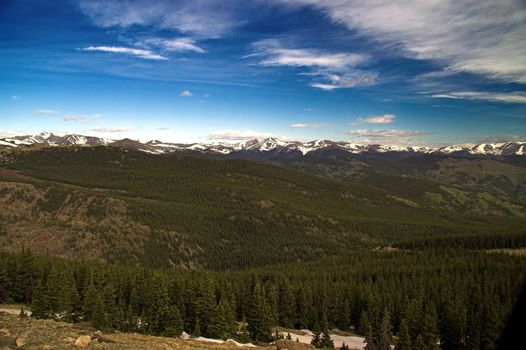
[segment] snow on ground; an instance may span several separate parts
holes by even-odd
[[[13,144],[12,143],[1,140],[0,141],[0,145],[13,147],[17,147],[17,145]]]
[[[188,333],[184,332],[181,336],[182,339],[187,339],[185,340],[191,339],[197,341],[212,343],[223,344],[225,343],[235,345],[241,347],[248,347],[253,348],[258,347],[253,344],[251,343],[245,343],[247,344],[240,343],[232,339],[229,339],[225,341],[219,339],[215,339],[203,337],[201,336],[196,338],[192,338]]]
[[[365,338],[359,336],[343,335],[331,334],[331,338],[333,341],[336,348],[341,347],[344,343],[348,345],[350,349],[356,350],[360,350],[364,349],[366,345]],[[312,340],[313,334],[310,330],[292,330],[290,331],[284,331],[279,333],[284,337],[286,337],[289,332],[293,341],[298,341],[305,344],[310,344]]]
[[[4,312],[9,314],[18,315],[20,314],[20,308],[17,309],[13,308],[0,308],[0,312]],[[23,311],[29,316],[31,315],[31,311],[25,310]]]

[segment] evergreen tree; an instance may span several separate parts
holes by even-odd
[[[41,319],[49,317],[49,305],[47,295],[47,291],[42,282],[40,279],[36,287],[33,291],[33,296],[31,305],[32,317],[34,318]]]
[[[421,333],[426,349],[431,350],[438,350],[439,348],[438,342],[439,342],[438,326],[437,314],[435,306],[432,304],[428,304],[425,308],[424,312],[422,328],[422,333]]]
[[[375,338],[373,334],[373,330],[371,325],[369,324],[367,328],[368,328],[367,334],[365,340],[366,343],[365,350],[379,350],[376,344]]]
[[[165,316],[165,324],[164,331],[160,334],[165,336],[178,337],[182,335],[183,329],[183,321],[179,310],[176,305],[171,305],[168,310],[168,312]]]
[[[342,330],[347,330],[349,329],[351,325],[350,304],[348,300],[344,299],[341,304],[341,307],[339,312],[338,327]]]
[[[201,336],[201,328],[199,318],[197,318],[195,322],[192,334],[196,338]]]
[[[311,342],[312,345],[316,348],[320,348],[321,344],[321,334],[319,328],[320,327],[315,327],[315,328],[313,331],[313,336]]]
[[[398,340],[395,347],[395,350],[410,350],[412,349],[412,345],[410,336],[409,332],[409,328],[405,319],[402,319],[398,333]]]
[[[340,350],[350,350],[349,346],[344,342],[343,341],[341,348],[340,346]]]
[[[9,302],[11,298],[9,284],[10,280],[8,277],[7,272],[3,265],[0,265],[0,303],[7,303]]]
[[[61,274],[61,283],[62,285],[59,294],[59,301],[58,299],[59,310],[63,315],[63,320],[70,321],[76,321],[79,316],[79,311],[80,297],[76,288],[74,279],[72,273],[69,269],[65,269]]]
[[[501,317],[499,314],[500,308],[495,301],[495,297],[490,294],[484,295],[484,301],[482,307],[482,322],[483,326],[481,332],[481,349],[484,350],[494,349],[501,330],[499,326],[499,320]]]
[[[31,253],[28,249],[23,249],[20,254],[18,258],[16,273],[16,278],[14,286],[14,293],[13,297],[16,302],[27,303],[31,303],[32,291],[33,285],[36,272],[33,257]]]
[[[391,324],[389,312],[386,307],[383,315],[381,324],[379,332],[377,344],[378,350],[391,350],[392,337],[391,328]]]
[[[211,324],[209,328],[210,336],[214,338],[225,339],[231,338],[235,330],[235,321],[232,309],[226,298],[222,297],[219,302],[213,315]]]
[[[413,350],[427,350],[429,349],[425,342],[423,335],[418,334],[413,344]]]
[[[271,318],[268,305],[263,290],[259,281],[256,281],[254,285],[250,302],[250,306],[247,314],[248,330],[253,340],[267,342],[271,340],[272,336],[272,329]]]
[[[85,319],[91,320],[92,318],[95,307],[99,294],[94,284],[92,274],[89,275],[87,282],[84,288],[84,293],[82,303],[82,312]]]
[[[359,328],[358,330],[359,334],[363,335],[367,335],[369,331],[371,324],[369,320],[367,312],[365,310],[361,312],[361,314],[359,322]]]
[[[286,328],[293,328],[295,324],[296,312],[296,302],[291,288],[288,280],[284,280],[281,284],[279,290],[279,324]]]
[[[213,282],[209,274],[206,274],[199,282],[197,290],[197,296],[195,300],[195,316],[199,319],[201,335],[202,334],[207,337],[210,336],[209,327],[211,325],[215,310],[216,306],[215,288],[214,287]]]
[[[324,327],[326,328],[323,330],[320,342],[320,347],[324,349],[334,349],[334,343],[330,336],[330,331],[329,333],[328,327]]]
[[[467,323],[466,336],[466,344],[469,349],[479,349],[481,344],[481,334],[483,326],[482,313],[482,302],[483,302],[480,288],[478,285],[473,287],[471,291],[470,296],[468,307]]]
[[[95,297],[94,307],[91,318],[91,322],[93,327],[99,330],[107,330],[110,326],[110,322],[106,312],[103,300],[100,294],[97,294]]]
[[[115,288],[112,284],[108,282],[102,290],[101,299],[103,306],[106,324],[106,328],[114,328],[116,323],[116,317],[118,309],[117,306],[116,301]]]

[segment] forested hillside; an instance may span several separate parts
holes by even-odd
[[[277,325],[290,328],[311,329],[317,333],[335,328],[345,330],[351,327],[366,337],[368,344],[384,345],[394,344],[393,334],[397,335],[397,349],[437,349],[439,341],[442,349],[490,349],[494,347],[526,274],[524,257],[481,252],[454,251],[432,252],[366,252],[309,263],[272,266],[255,270],[224,272],[143,269],[34,257],[26,250],[17,255],[0,254],[0,302],[30,303],[34,318],[53,318],[74,322],[90,320],[96,329],[125,331],[167,336],[179,336],[184,329],[189,334],[226,339],[269,341],[273,339],[271,327]]]
[[[438,208],[475,215],[522,216],[526,215],[526,173],[521,157],[496,157],[492,158],[476,157],[460,157],[440,155],[415,155],[394,153],[376,154],[349,154],[345,152],[335,152],[329,155],[308,155],[304,157],[286,158],[273,158],[271,162],[296,170],[353,183],[359,183],[383,189],[394,194],[410,199],[422,206],[430,208]]]
[[[40,253],[42,239],[53,237],[53,243],[44,247],[46,254],[149,266],[199,266],[217,268],[240,268],[282,262],[307,261],[335,255],[345,255],[350,250],[370,249],[415,240],[456,236],[503,235],[521,236],[525,219],[494,216],[474,216],[453,211],[422,206],[408,194],[387,191],[364,185],[327,179],[266,164],[242,160],[214,160],[202,158],[160,156],[106,147],[55,147],[1,153],[3,166],[17,171],[3,172],[2,199],[3,234],[0,239],[5,247],[16,251],[25,245]]]
[[[393,174],[384,177],[378,172],[369,172],[366,177],[320,176],[253,161],[151,155],[143,152],[101,146],[97,147],[31,147],[0,152],[0,243],[4,252],[0,254],[0,303],[23,303],[31,306],[33,318],[48,318],[71,322],[89,321],[95,328],[176,337],[183,331],[196,336],[266,342],[276,339],[271,330],[273,326],[314,330],[317,347],[332,347],[329,334],[337,329],[364,335],[367,342],[383,350],[395,344],[400,350],[441,349],[493,349],[526,277],[526,259],[522,253],[526,244],[525,219],[517,212],[476,211],[463,208],[446,195],[441,199],[451,205],[431,205],[420,199],[422,192],[441,189],[438,182]]]

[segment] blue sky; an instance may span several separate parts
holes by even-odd
[[[157,139],[176,142],[235,140],[269,136],[303,140],[325,139],[405,145],[436,145],[526,139],[526,7],[521,0],[467,1],[439,1],[335,0],[322,2],[311,0],[150,1],[142,0],[58,0],[54,1],[0,0],[0,135],[27,134],[42,131],[79,133],[110,138]]]

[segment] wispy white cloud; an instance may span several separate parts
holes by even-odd
[[[276,137],[280,137],[270,133],[260,132],[249,130],[241,131],[243,130],[219,130],[210,133],[206,136],[210,140],[225,140],[238,141],[249,140],[257,138],[259,139],[263,138]]]
[[[13,100],[18,100],[22,98],[21,96],[16,95],[12,95],[11,98]]]
[[[323,128],[327,127],[327,124],[310,124],[300,123],[297,123],[290,125],[290,128],[297,129],[316,129]]]
[[[473,138],[469,140],[471,144],[492,143],[496,143],[517,142],[526,142],[526,134],[522,136],[518,135],[512,135],[496,135],[479,138]]]
[[[394,122],[396,118],[396,116],[392,114],[383,114],[385,115],[372,116],[363,118],[359,118],[354,121],[350,123],[350,125],[367,124],[389,124]]]
[[[357,130],[352,130],[348,132],[348,134],[357,136],[374,137],[402,137],[421,136],[429,134],[423,131],[403,130],[395,130],[397,129],[389,130],[379,130],[359,129],[355,129]]]
[[[164,38],[150,38],[139,40],[137,43],[138,45],[150,47],[157,47],[167,51],[174,52],[190,52],[203,53],[207,52],[204,49],[197,45],[196,41],[191,38],[184,37],[186,38],[172,38],[168,39]]]
[[[80,51],[102,52],[117,53],[130,55],[135,56],[139,58],[150,60],[167,60],[168,58],[155,53],[150,50],[141,49],[125,47],[105,46],[88,46],[90,47],[79,48]]]
[[[66,115],[63,120],[69,122],[67,121],[80,122],[86,122],[90,119],[89,118],[88,116],[80,115]]]
[[[157,127],[156,130],[164,131],[166,130],[170,130],[170,127],[166,126],[159,126],[161,127]]]
[[[151,26],[161,29],[176,30],[198,37],[215,38],[220,37],[229,32],[244,21],[243,2],[229,2],[213,0],[185,1],[160,0],[153,2],[144,0],[79,0],[80,8],[96,25],[107,28],[112,27],[126,28],[134,25],[145,26]]]
[[[267,39],[256,42],[252,45],[255,51],[254,54],[265,57],[258,64],[266,66],[284,66],[307,67],[314,67],[334,69],[338,70],[363,63],[368,58],[364,55],[349,53],[330,53],[309,49],[294,49],[284,48],[279,40],[273,39]]]
[[[315,88],[329,91],[341,88],[352,88],[361,85],[370,85],[376,83],[377,77],[376,73],[362,70],[355,67],[367,62],[369,56],[361,54],[345,52],[326,52],[314,49],[298,48],[290,48],[284,47],[281,41],[276,39],[266,39],[252,43],[253,52],[243,58],[259,58],[259,65],[268,67],[277,66],[302,67],[308,70],[300,74],[307,76],[312,76],[315,80],[310,85]]]
[[[13,137],[19,135],[20,135],[20,133],[12,130],[0,129],[0,137]]]
[[[189,97],[193,96],[192,92],[189,90],[183,90],[180,94],[179,96],[185,97]]]
[[[62,119],[66,122],[77,122],[88,123],[88,122],[97,120],[101,118],[101,114],[96,114],[91,116],[75,114],[69,114],[71,115],[67,115]]]
[[[32,112],[33,114],[38,115],[53,115],[61,113],[59,112],[61,111],[50,109],[40,109]]]
[[[397,130],[399,129],[383,130],[355,129],[344,133],[353,137],[356,142],[361,143],[383,144],[404,146],[409,145],[422,144],[422,137],[430,134],[430,132],[413,130]]]
[[[437,98],[459,99],[480,100],[491,101],[496,102],[517,103],[522,104],[526,103],[526,93],[518,92],[503,93],[475,92],[451,92],[445,93],[433,94],[432,97]]]
[[[122,133],[139,131],[140,129],[136,127],[133,127],[129,125],[122,125],[124,126],[106,127],[95,127],[89,130],[93,131],[91,132],[104,133]]]
[[[526,83],[526,24],[526,7],[522,0],[490,0],[486,1],[472,0],[459,1],[455,0],[427,1],[412,0],[402,1],[378,0],[340,0],[328,1],[306,0],[281,0],[288,4],[293,3],[313,6],[325,12],[333,21],[371,37],[403,55],[423,59],[432,59],[445,65],[451,71],[464,71],[478,73],[497,78]]]

